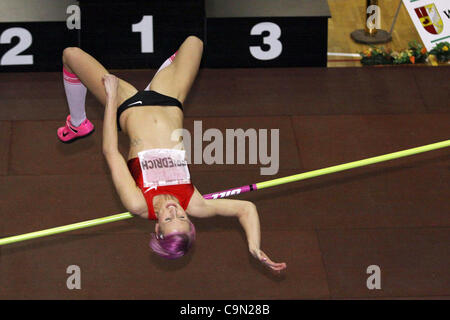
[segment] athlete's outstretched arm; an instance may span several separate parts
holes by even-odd
[[[286,268],[286,263],[277,263],[271,260],[260,248],[260,226],[258,213],[255,205],[249,201],[225,199],[209,200],[205,200],[196,189],[194,194],[187,209],[188,214],[195,217],[209,217],[217,215],[226,216],[233,216],[238,218],[246,234],[250,253],[256,258],[271,269],[278,272]]]
[[[103,78],[106,94],[106,104],[103,128],[103,153],[110,169],[115,188],[119,195],[122,203],[130,213],[142,216],[145,212],[146,204],[145,200],[140,190],[137,186],[129,171],[125,160],[118,149],[118,141],[116,117],[118,104],[117,95],[117,91],[119,83],[119,79],[113,75],[107,73]]]

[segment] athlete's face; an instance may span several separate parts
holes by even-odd
[[[190,222],[188,217],[186,213],[179,203],[173,200],[167,200],[162,203],[158,212],[157,211],[158,222],[155,227],[156,233],[166,235],[177,232],[186,233],[190,232]]]

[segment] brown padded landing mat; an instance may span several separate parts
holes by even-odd
[[[392,67],[388,68],[306,68],[243,69],[201,69],[196,81],[186,102],[185,116],[203,117],[289,115],[396,114],[438,112],[448,112],[448,100],[447,83],[440,79],[449,79],[450,69],[446,67],[439,68],[405,67]],[[3,106],[0,110],[0,120],[64,120],[67,111],[61,73],[1,73],[0,78],[0,94]],[[119,71],[110,71],[130,83],[142,91],[153,77],[155,70]],[[102,106],[88,93],[87,108],[91,119],[103,119]]]
[[[262,248],[273,260],[287,263],[287,271],[278,276],[263,268],[248,252],[244,233],[236,218],[193,219],[197,230],[197,241],[192,251],[183,259],[167,261],[152,254],[148,245],[155,223],[137,218],[63,234],[0,247],[0,299],[255,299],[450,298],[450,259],[448,247],[450,242],[450,152],[448,148],[241,195],[234,198],[254,201],[261,219]],[[209,193],[450,139],[450,113],[447,84],[442,79],[449,79],[449,68],[387,67],[383,68],[201,70],[185,105],[185,127],[192,132],[195,121],[202,121],[203,132],[209,128],[226,129],[280,129],[279,171],[274,175],[260,175],[261,163],[220,165],[194,164],[190,165],[193,181],[201,193]],[[89,94],[87,100],[87,114],[96,127],[96,133],[67,146],[57,140],[56,129],[63,124],[68,112],[60,73],[0,73],[0,238],[125,212],[113,185],[101,152],[103,107]],[[151,79],[155,70],[121,70],[114,73],[142,89]],[[81,267],[81,290],[70,290],[66,287],[67,269],[71,264]],[[367,269],[372,264],[381,268],[381,290],[369,290],[366,285]],[[119,133],[119,150],[127,157],[128,139]]]

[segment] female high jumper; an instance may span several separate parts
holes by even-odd
[[[203,51],[203,41],[194,36],[189,36],[182,44],[178,51],[164,62],[144,91],[137,90],[133,85],[111,74],[93,57],[76,46],[67,48],[63,51],[63,80],[70,113],[67,118],[65,125],[57,130],[57,136],[64,144],[89,135],[94,131],[94,125],[86,118],[85,107],[85,100],[87,89],[105,106],[103,129],[103,153],[111,172],[113,182],[122,203],[129,212],[146,219],[157,220],[150,244],[152,250],[162,257],[173,259],[183,256],[191,246],[195,239],[195,228],[188,216],[204,218],[216,215],[237,217],[246,233],[250,253],[265,265],[277,273],[286,268],[286,263],[274,263],[260,248],[260,225],[257,210],[254,204],[248,201],[224,199],[205,200],[196,188],[191,183],[188,169],[180,143],[172,139],[172,132],[183,127],[183,104],[197,74]],[[127,162],[118,150],[118,129],[129,136],[130,146]]]

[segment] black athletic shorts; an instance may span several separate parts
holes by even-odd
[[[172,97],[167,96],[159,93],[155,91],[139,91],[133,96],[126,100],[118,107],[117,112],[117,127],[120,132],[121,129],[119,120],[121,114],[127,109],[129,108],[143,106],[176,106],[183,110],[182,103],[178,100]]]

